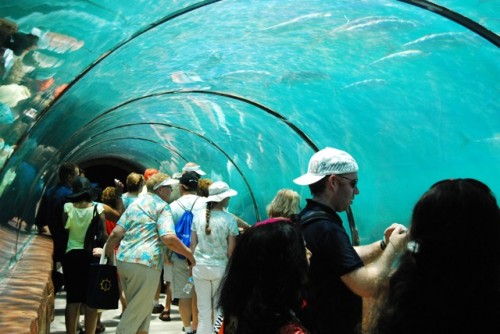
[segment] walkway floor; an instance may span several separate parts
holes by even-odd
[[[166,334],[180,334],[184,333],[182,330],[182,325],[177,306],[172,305],[171,314],[172,321],[166,322],[160,321],[157,314],[151,314],[150,334],[155,334],[159,333]],[[64,311],[66,303],[65,298],[65,293],[63,292],[57,294],[55,300],[55,318],[51,325],[50,333],[55,334],[65,334],[66,332],[65,328]],[[106,329],[104,333],[115,333],[119,320],[119,316],[122,310],[119,309],[115,310],[107,310],[102,313],[101,320]],[[164,302],[166,296],[162,294],[160,300]],[[81,319],[83,322],[83,317]]]

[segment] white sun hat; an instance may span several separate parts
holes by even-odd
[[[341,150],[329,147],[326,147],[313,155],[310,160],[307,173],[293,180],[294,183],[301,185],[309,185],[317,182],[327,175],[338,174],[344,174],[356,172],[358,171],[358,165],[352,156],[346,152]]]
[[[160,183],[156,185],[155,185],[153,189],[156,190],[161,187],[164,186],[171,186],[179,184],[179,180],[169,177]]]
[[[210,185],[208,189],[209,191],[209,195],[206,201],[209,202],[219,202],[228,197],[230,197],[234,196],[238,194],[235,190],[229,188],[228,184],[224,182],[220,181],[216,181]]]

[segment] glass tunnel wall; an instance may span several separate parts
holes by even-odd
[[[2,241],[3,272],[14,262],[34,233],[25,227],[33,222],[42,193],[57,181],[57,167],[67,160],[89,167],[99,163],[120,166],[128,172],[153,167],[173,175],[188,161],[197,161],[212,180],[224,180],[240,193],[230,201],[230,210],[251,223],[266,216],[265,207],[280,188],[292,188],[300,193],[303,201],[310,195],[307,187],[298,187],[291,180],[306,171],[310,155],[327,145],[351,152],[360,166],[359,191],[352,208],[362,243],[378,240],[386,226],[396,220],[408,226],[413,204],[435,182],[445,178],[474,177],[488,184],[497,195],[500,191],[500,135],[499,98],[500,54],[498,46],[455,21],[419,7],[397,1],[147,1],[124,2],[116,0],[100,4],[89,1],[32,1],[0,2],[0,16],[17,24],[19,33],[41,32],[37,47],[12,58],[23,70],[16,84],[6,79],[14,66],[5,70],[0,93],[2,112],[2,153],[0,181],[0,229],[11,237]],[[443,1],[439,4],[473,20],[498,38],[498,1]]]

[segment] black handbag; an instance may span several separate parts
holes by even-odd
[[[84,249],[88,252],[92,253],[93,249],[97,247],[103,247],[106,240],[106,236],[104,231],[103,226],[100,220],[100,216],[97,211],[97,205],[94,205],[94,208],[92,220],[86,232],[84,243]]]
[[[93,308],[100,309],[118,309],[119,294],[118,279],[116,262],[113,254],[113,264],[108,264],[103,250],[99,263],[91,263],[89,270],[89,275],[86,305]]]

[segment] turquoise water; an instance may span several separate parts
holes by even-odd
[[[67,35],[85,43],[79,50],[58,53],[47,49],[37,50],[41,55],[55,59],[57,66],[48,68],[58,84],[69,83],[69,88],[46,109],[38,110],[36,121],[19,141],[17,149],[2,170],[0,210],[6,213],[2,224],[15,215],[27,221],[33,218],[35,206],[44,188],[55,181],[54,172],[62,161],[72,160],[81,163],[102,159],[120,164],[124,161],[146,167],[155,166],[170,174],[179,170],[186,161],[198,161],[213,180],[223,179],[240,193],[231,200],[230,209],[252,223],[265,216],[265,207],[279,188],[294,188],[306,199],[309,190],[292,184],[292,179],[305,172],[309,158],[317,148],[332,146],[349,151],[360,164],[360,194],[354,201],[353,210],[363,243],[379,239],[384,227],[396,220],[408,226],[412,207],[420,195],[433,183],[444,178],[474,177],[488,184],[496,194],[500,193],[500,104],[499,100],[500,54],[498,47],[457,23],[423,9],[397,1],[126,1],[89,2],[85,1],[54,1],[49,4],[26,0],[0,4],[2,16],[17,22],[21,31],[29,31],[34,27]],[[440,2],[498,33],[498,1],[474,1]],[[22,161],[30,161],[33,169],[27,178],[20,178]],[[17,181],[17,189],[31,189],[20,196],[8,196]]]

